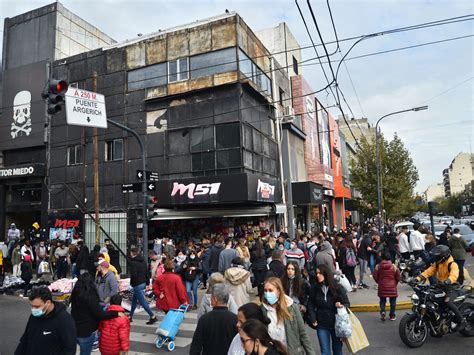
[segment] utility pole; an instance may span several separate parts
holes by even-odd
[[[94,195],[95,217],[95,243],[98,244],[100,243],[100,211],[99,188],[99,158],[98,135],[98,130],[95,126],[93,129],[93,168],[94,190]],[[95,92],[97,91],[97,73],[95,70],[92,75],[92,91]]]

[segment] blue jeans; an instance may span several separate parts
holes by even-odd
[[[154,317],[154,313],[153,313],[145,299],[144,292],[144,291],[146,287],[145,283],[133,287],[133,293],[131,309],[130,313],[130,317],[133,317],[137,304],[138,301],[140,304],[149,315],[150,317]]]
[[[77,338],[77,343],[79,344],[80,350],[80,355],[90,355],[92,351],[93,345],[96,338],[96,332],[93,332],[92,334],[87,337],[82,338],[78,337]]]
[[[396,303],[397,297],[391,297],[389,298],[390,306],[390,316],[395,316],[396,307]],[[380,299],[380,306],[381,312],[385,312],[385,307],[387,299],[387,297],[379,297]]]
[[[197,276],[195,280],[191,282],[186,280],[185,285],[186,283],[186,290],[187,292],[190,305],[194,305],[198,306],[198,289],[199,279]]]
[[[375,268],[376,264],[376,259],[374,254],[370,254],[369,265],[370,271],[371,269],[371,273],[373,276]]]
[[[317,334],[319,342],[320,347],[321,355],[331,355],[331,346],[332,348],[332,355],[341,355],[343,354],[342,350],[343,344],[340,338],[336,337],[335,330],[333,329],[329,329],[318,326],[317,330]]]

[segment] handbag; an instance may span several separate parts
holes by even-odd
[[[351,337],[352,333],[352,328],[348,313],[346,307],[342,307],[344,308],[339,308],[337,309],[337,313],[335,317],[335,331],[336,337],[343,338],[347,338]]]
[[[353,354],[369,346],[370,345],[368,339],[360,322],[356,316],[347,308],[349,318],[351,325],[352,329],[352,333],[350,337],[345,339],[345,343],[347,347],[349,352]]]

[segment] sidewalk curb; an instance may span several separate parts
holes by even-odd
[[[353,312],[380,312],[380,306],[377,302],[377,304],[351,304],[350,309]],[[396,307],[397,310],[402,310],[411,309],[412,307],[412,302],[410,301],[400,301],[402,302],[397,302]],[[386,310],[389,310],[390,307],[388,303],[386,305]]]

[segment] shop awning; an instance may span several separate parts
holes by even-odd
[[[322,186],[311,181],[307,181],[303,182],[292,182],[293,205],[317,205],[322,203],[323,197],[323,190]]]
[[[218,217],[254,217],[275,215],[275,208],[272,206],[263,206],[259,207],[254,207],[231,209],[219,208],[221,209],[192,210],[159,209],[155,209],[153,215],[149,220],[161,220],[184,219],[209,218]]]

